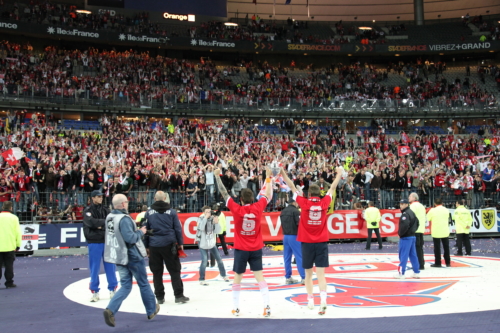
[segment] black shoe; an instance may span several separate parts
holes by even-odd
[[[165,303],[165,299],[163,298],[161,299],[157,299],[158,304],[164,304]]]
[[[182,296],[180,297],[179,297],[175,299],[175,303],[185,303],[189,301],[190,299],[188,297]]]
[[[12,288],[16,288],[18,286],[14,284],[8,284],[10,285],[6,285],[6,289]]]
[[[105,309],[103,313],[106,324],[111,327],[115,327],[115,319],[113,314],[110,309]]]
[[[446,267],[448,268],[452,267],[451,264],[447,264]]]
[[[148,316],[149,321],[150,320],[154,318],[156,316],[160,309],[160,305],[158,304],[156,304],[156,308],[154,313],[153,314]]]
[[[370,250],[370,248],[365,248],[365,250]]]
[[[453,255],[458,256],[462,256],[464,255],[460,253],[456,253]]]
[[[434,264],[430,265],[432,267],[436,267],[441,268],[442,266],[441,265]]]
[[[381,246],[380,245],[378,249],[381,250],[384,248]]]
[[[421,267],[418,269],[422,270],[425,270],[425,267]]]
[[[465,256],[471,256],[471,254],[465,254]]]

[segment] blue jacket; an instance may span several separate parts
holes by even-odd
[[[121,219],[119,224],[120,232],[128,248],[127,254],[128,254],[129,261],[140,261],[144,259],[137,247],[133,245],[140,241],[143,235],[143,231],[137,230],[135,223],[125,210],[121,210],[115,209],[111,212],[114,214],[128,214]]]
[[[168,203],[161,201],[156,201],[145,214],[144,218],[146,219],[146,226],[148,230],[153,230],[153,234],[145,238],[144,245],[145,243],[146,248],[153,247],[164,247],[176,243],[180,245],[183,245],[182,227],[178,217],[177,212],[173,209],[171,209]]]

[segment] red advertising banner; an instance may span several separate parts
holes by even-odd
[[[327,227],[330,235],[330,239],[342,239],[367,238],[367,227],[365,222],[361,217],[361,213],[356,210],[342,210],[328,216],[327,221]],[[277,242],[283,239],[280,216],[278,211],[273,213],[263,213],[261,221],[261,228],[264,242]],[[381,215],[380,229],[382,237],[397,237],[398,233],[399,219],[401,214],[400,210],[381,210]],[[185,244],[194,244],[197,222],[200,213],[193,213],[191,214],[179,214],[179,218],[181,222],[182,226]],[[226,219],[226,242],[233,243],[234,231],[233,218],[231,212],[224,212]],[[426,234],[430,232],[430,228],[426,227]],[[138,214],[131,214],[133,218]],[[374,233],[372,237],[376,237]]]

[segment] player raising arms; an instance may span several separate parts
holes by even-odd
[[[254,203],[254,193],[248,188],[243,189],[240,193],[240,198],[242,205],[237,204],[229,195],[220,177],[221,169],[214,170],[214,174],[218,188],[227,206],[232,213],[235,227],[234,236],[234,249],[235,247],[233,270],[235,274],[232,287],[233,303],[233,315],[238,316],[240,312],[239,307],[239,299],[241,288],[241,282],[248,262],[258,284],[262,297],[264,305],[264,310],[263,315],[268,318],[271,313],[269,301],[269,292],[267,283],[264,278],[263,274],[262,255],[262,249],[264,245],[261,232],[261,217],[264,210],[272,197],[272,187],[271,170],[266,167],[266,187],[264,196]]]
[[[314,309],[313,284],[312,278],[313,272],[313,266],[316,265],[316,271],[320,292],[320,298],[321,302],[319,314],[321,315],[325,314],[326,310],[327,287],[325,275],[325,268],[329,266],[328,246],[329,236],[326,221],[328,207],[336,195],[336,189],[341,178],[343,171],[343,167],[336,167],[336,177],[326,195],[320,200],[320,188],[316,185],[310,185],[308,192],[308,198],[304,198],[298,191],[283,169],[280,170],[283,179],[294,193],[294,199],[301,208],[301,212],[298,230],[297,241],[301,242],[302,258],[302,264],[306,274],[305,283],[308,296],[308,308]]]

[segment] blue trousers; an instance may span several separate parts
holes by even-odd
[[[409,237],[400,238],[399,245],[399,256],[400,264],[398,268],[400,274],[404,275],[406,270],[408,259],[410,260],[414,273],[420,273],[420,266],[416,250],[416,236],[411,236]]]
[[[283,243],[284,247],[284,256],[285,276],[287,279],[291,277],[292,273],[291,260],[292,254],[295,256],[297,268],[302,279],[305,279],[305,271],[302,265],[302,261],[301,242],[297,241],[297,235],[284,235]]]
[[[118,282],[116,276],[116,268],[115,264],[106,263],[103,260],[104,248],[104,243],[88,243],[89,263],[89,267],[91,280],[89,285],[89,289],[93,292],[99,292],[99,275],[100,271],[101,261],[103,261],[104,266],[105,271],[108,283],[108,290],[112,291],[116,289]]]
[[[148,316],[154,314],[156,307],[156,300],[147,277],[145,262],[144,259],[140,261],[131,261],[125,266],[121,265],[117,265],[117,269],[120,275],[120,287],[110,302],[107,307],[114,314],[116,314],[121,306],[122,302],[128,297],[132,289],[132,278],[135,278],[140,289],[141,297]]]
[[[199,280],[202,281],[206,280],[205,279],[205,273],[208,260],[208,253],[210,252],[213,258],[217,261],[219,270],[221,276],[225,278],[226,274],[225,268],[220,256],[217,246],[212,247],[214,248],[208,249],[200,249],[200,251],[202,258],[202,263],[201,263],[199,272],[200,276]]]

